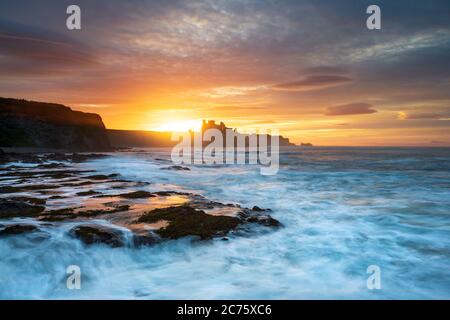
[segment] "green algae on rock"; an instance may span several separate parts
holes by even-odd
[[[187,236],[197,236],[203,240],[226,234],[237,227],[241,222],[238,218],[226,216],[214,216],[206,214],[204,211],[194,209],[194,208],[188,205],[184,205],[180,206],[155,209],[145,214],[138,219],[137,222],[142,223],[154,223],[162,220],[170,222],[168,226],[155,231],[159,235],[164,238],[175,239],[181,238]]]

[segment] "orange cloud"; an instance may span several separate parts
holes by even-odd
[[[283,83],[272,86],[272,88],[276,90],[297,91],[305,91],[323,89],[323,88],[332,87],[344,84],[351,83],[352,81],[349,77],[338,75],[314,75],[312,76],[308,76],[301,80]]]
[[[446,120],[450,119],[450,114],[429,113],[415,113],[411,114],[403,112],[399,112],[398,117],[401,120]]]
[[[347,104],[341,105],[328,107],[325,113],[325,115],[332,116],[349,115],[370,114],[375,113],[378,111],[374,109],[372,105],[367,103],[349,103],[351,104]]]

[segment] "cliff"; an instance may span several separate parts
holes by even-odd
[[[86,113],[79,111],[74,111],[64,105],[7,98],[0,98],[0,147],[23,147],[49,149],[57,149],[75,151],[107,151],[111,149],[106,130],[101,118],[98,114]]]

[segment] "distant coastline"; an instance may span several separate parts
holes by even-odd
[[[152,131],[107,129],[104,124],[100,115],[93,113],[87,113],[73,110],[69,107],[59,104],[24,100],[24,99],[0,98],[0,148],[6,151],[11,150],[23,152],[86,151],[112,151],[118,148],[137,147],[172,147],[179,142],[171,140],[172,133]],[[214,119],[207,122],[203,121],[205,125],[214,128],[225,129],[227,128],[223,122],[216,126]],[[280,136],[279,141],[280,146],[296,146],[287,138]],[[234,130],[239,135],[241,134]]]

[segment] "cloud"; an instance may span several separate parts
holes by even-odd
[[[345,76],[337,75],[311,75],[301,80],[282,83],[272,86],[272,88],[276,90],[295,91],[304,91],[315,90],[351,83],[352,81],[349,77]]]
[[[220,98],[232,96],[241,96],[245,95],[249,93],[253,93],[259,90],[265,89],[265,86],[251,86],[253,87],[245,86],[238,86],[234,87],[222,87],[214,88],[205,92],[204,92],[200,95],[205,96],[211,98]]]
[[[315,66],[311,67],[305,68],[301,71],[302,74],[311,75],[337,75],[348,74],[349,72],[346,68],[339,66]]]
[[[441,115],[449,100],[450,61],[448,57],[450,24],[448,17],[450,0],[433,0],[422,2],[378,0],[382,10],[393,16],[379,33],[368,32],[364,25],[366,1],[335,1],[283,0],[275,3],[271,0],[208,1],[154,0],[77,0],[82,10],[82,31],[68,31],[65,27],[67,1],[41,0],[17,1],[0,1],[0,84],[0,94],[46,101],[53,100],[71,104],[104,105],[117,102],[117,109],[136,111],[136,115],[125,119],[115,115],[111,123],[132,127],[148,120],[142,113],[162,109],[169,105],[181,113],[187,104],[201,107],[190,112],[207,112],[219,116],[250,115],[255,117],[273,117],[301,121],[306,117],[323,117],[324,107],[349,101],[379,101],[374,108],[358,108],[358,114],[367,114],[379,110],[406,110],[408,119],[417,118],[419,112]],[[428,126],[445,126],[448,121],[400,121],[392,118],[392,125],[412,128]],[[384,119],[369,119],[374,129],[388,125]],[[336,114],[340,110],[330,107],[326,113]],[[356,121],[341,129],[358,127]],[[250,90],[260,84],[267,88]],[[90,62],[101,62],[93,68]],[[265,105],[263,109],[247,108]],[[107,115],[108,107],[100,110]],[[207,109],[220,103],[225,105]],[[365,126],[364,119],[357,119]]]
[[[265,109],[264,107],[258,106],[251,106],[231,105],[224,105],[222,106],[213,106],[205,109],[205,110],[224,111],[260,111]]]
[[[45,75],[60,74],[81,67],[89,67],[98,64],[96,57],[86,46],[60,34],[41,29],[14,23],[2,22],[0,25],[0,67],[3,72],[2,76],[33,75]]]
[[[436,113],[411,113],[413,114],[403,112],[399,112],[398,115],[398,119],[403,120],[446,120],[450,119],[450,114]]]
[[[366,114],[370,114],[375,113],[378,111],[374,109],[372,105],[367,103],[349,103],[351,104],[347,104],[335,106],[331,106],[326,109],[325,115],[330,116],[351,115]]]

